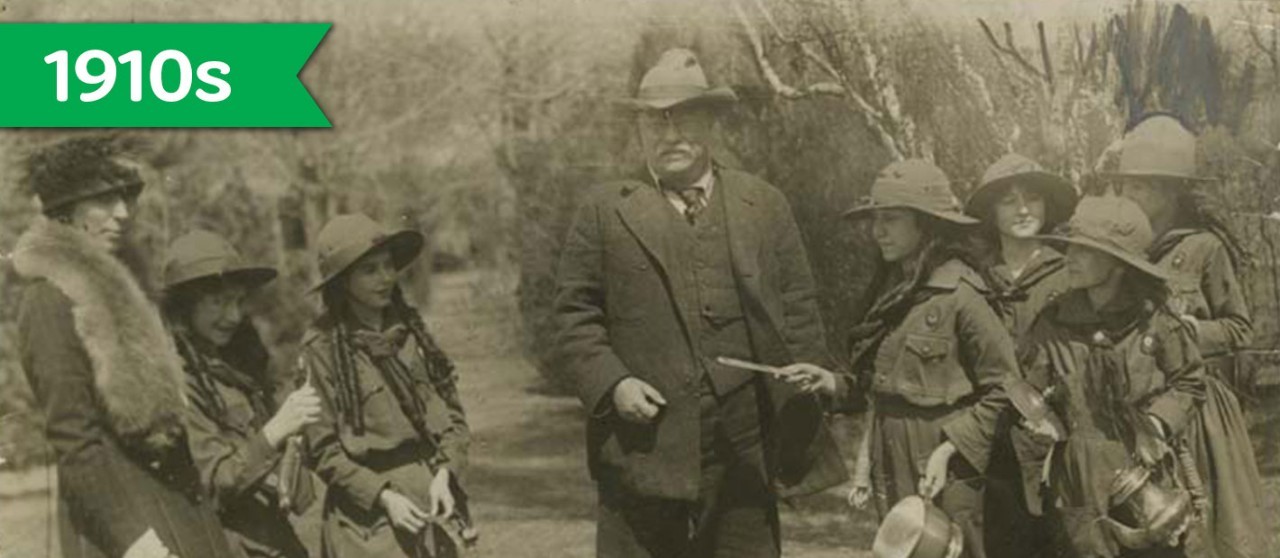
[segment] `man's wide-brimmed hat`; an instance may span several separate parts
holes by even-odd
[[[116,192],[127,201],[131,202],[139,196],[145,185],[138,170],[117,157],[119,148],[115,146],[115,138],[107,136],[73,138],[46,148],[32,155],[28,161],[28,183],[40,201],[42,210],[47,216],[81,201]]]
[[[338,216],[329,221],[319,232],[317,240],[318,265],[321,277],[318,283],[312,287],[311,292],[318,291],[368,253],[383,247],[388,248],[395,269],[402,270],[413,262],[422,250],[425,240],[422,234],[413,230],[394,231],[363,214],[356,213]]]
[[[1044,235],[1036,237],[1050,241],[1079,245],[1106,253],[1119,259],[1131,267],[1161,281],[1168,280],[1165,272],[1147,259],[1147,251],[1154,241],[1154,235],[1145,213],[1136,203],[1124,197],[1110,195],[1106,196],[1087,196],[1080,201],[1075,213],[1066,226],[1064,231],[1054,235]]]
[[[277,271],[271,267],[250,265],[244,262],[238,252],[222,237],[209,231],[194,230],[174,240],[167,250],[164,271],[164,289],[171,290],[178,286],[203,278],[218,277],[228,282],[240,283],[252,289],[271,281],[277,276]]]
[[[1011,153],[1000,158],[985,171],[980,186],[971,193],[965,205],[965,212],[984,221],[991,220],[993,208],[1009,187],[1018,184],[1033,189],[1043,197],[1046,203],[1043,230],[1049,230],[1070,218],[1078,200],[1077,192],[1069,180],[1045,170],[1036,162],[1022,155]]]
[[[863,217],[878,209],[888,209],[903,208],[915,210],[950,222],[967,225],[978,223],[978,220],[964,214],[959,201],[951,190],[950,181],[943,171],[933,164],[921,159],[911,159],[892,163],[880,171],[872,186],[870,195],[855,207],[844,212],[845,217]]]
[[[644,74],[635,97],[620,101],[622,105],[635,110],[664,110],[683,105],[694,104],[706,104],[721,105],[731,103],[737,100],[736,95],[730,87],[710,87],[702,67],[694,53],[688,49],[677,48],[665,51],[660,57],[655,65]]]
[[[943,510],[919,496],[912,495],[902,499],[886,514],[877,531],[872,550],[874,558],[957,558],[963,551],[963,535],[958,525],[953,522]]]
[[[1197,168],[1196,146],[1197,142],[1195,135],[1173,116],[1158,113],[1146,117],[1122,138],[1117,168],[1114,172],[1104,173],[1109,178],[1129,177],[1167,179],[1198,182],[1213,180],[1199,174]]]

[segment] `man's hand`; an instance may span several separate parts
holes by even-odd
[[[440,520],[446,519],[454,514],[456,503],[450,485],[450,471],[442,466],[436,473],[430,486],[430,504],[432,516]]]
[[[924,477],[919,481],[918,494],[926,499],[932,499],[944,488],[947,481],[947,473],[949,461],[957,451],[956,447],[949,441],[944,441],[932,453],[927,464]]]
[[[632,377],[628,377],[618,382],[613,392],[613,400],[615,409],[624,420],[639,424],[647,424],[653,420],[667,403],[659,391],[640,379]]]
[[[388,488],[383,490],[379,496],[379,501],[383,509],[394,526],[410,533],[416,534],[428,523],[430,516],[406,497]]]
[[[164,544],[159,538],[154,529],[148,529],[145,533],[132,543],[123,556],[123,558],[178,558]]]
[[[819,393],[829,396],[835,396],[837,388],[837,379],[834,373],[819,366],[806,363],[797,363],[781,368],[781,372],[785,375],[785,381],[797,387],[805,393]]]

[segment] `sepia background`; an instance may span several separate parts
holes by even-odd
[[[278,380],[286,383],[296,344],[317,303],[301,295],[316,275],[309,249],[319,227],[335,214],[357,210],[428,233],[429,249],[407,280],[445,349],[460,363],[462,395],[474,430],[471,490],[483,542],[477,556],[589,556],[593,554],[594,489],[586,475],[580,409],[544,353],[551,340],[548,312],[560,239],[584,190],[635,165],[632,121],[611,102],[630,93],[660,52],[676,45],[697,50],[713,82],[732,85],[742,100],[724,119],[718,158],[766,178],[787,193],[810,253],[833,346],[840,350],[869,276],[869,245],[837,215],[866,192],[877,169],[897,158],[929,156],[951,176],[962,197],[994,159],[1011,150],[1026,154],[1088,190],[1105,151],[1132,118],[1151,109],[1175,111],[1200,130],[1205,171],[1221,178],[1214,193],[1254,257],[1242,272],[1258,329],[1245,395],[1268,488],[1268,517],[1280,518],[1280,439],[1275,424],[1279,360],[1266,350],[1280,346],[1280,184],[1280,2],[1223,0],[1174,3],[1117,1],[783,0],[365,0],[221,0],[213,3],[166,0],[0,0],[0,21],[327,21],[334,25],[302,76],[334,126],[331,130],[145,130],[135,154],[148,181],[131,233],[137,273],[154,286],[168,240],[198,226],[226,235],[250,258],[279,267],[282,276],[256,299],[260,325],[273,349]],[[48,462],[39,416],[16,359],[14,317],[19,286],[6,259],[0,262],[0,558],[55,557]],[[863,556],[874,532],[874,514],[847,509],[838,490],[784,509],[784,554],[795,557]],[[36,212],[30,193],[20,188],[22,158],[33,149],[77,131],[0,130],[0,255],[5,255]],[[308,544],[317,541],[316,506],[296,523]],[[841,423],[846,450],[860,430],[855,422]]]

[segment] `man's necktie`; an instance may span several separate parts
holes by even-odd
[[[695,187],[691,187],[679,191],[678,193],[685,203],[684,215],[687,221],[692,225],[695,221],[697,216],[707,205],[703,189]]]

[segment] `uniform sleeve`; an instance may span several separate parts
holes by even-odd
[[[578,211],[563,248],[557,278],[557,291],[553,310],[558,331],[557,343],[559,360],[574,381],[579,397],[587,410],[595,416],[611,411],[611,392],[618,382],[631,374],[613,350],[606,325],[602,225],[597,204],[585,203]]]
[[[203,484],[220,504],[224,504],[256,489],[277,464],[280,454],[268,441],[260,430],[247,435],[237,432],[224,430],[212,417],[206,415],[201,409],[209,409],[208,405],[192,404],[185,414],[188,442],[193,460],[200,473]],[[195,390],[188,389],[188,396],[194,404],[200,396]]]
[[[977,292],[962,284],[956,292],[957,300],[956,336],[960,344],[959,355],[962,364],[976,388],[978,398],[966,412],[960,414],[943,427],[946,436],[972,466],[985,472],[998,418],[1010,405],[1003,387],[1004,382],[1018,373],[1013,341],[998,317]]]
[[[310,379],[320,397],[322,411],[320,420],[303,429],[309,441],[316,472],[331,490],[345,491],[355,503],[370,511],[377,509],[379,496],[382,490],[388,486],[389,481],[377,473],[352,460],[346,452],[339,438],[339,417],[332,382],[332,371],[328,364],[313,346],[306,346],[300,358],[298,375]]]
[[[1215,242],[1213,250],[1207,259],[1201,279],[1201,288],[1207,301],[1211,315],[1208,319],[1201,320],[1198,325],[1198,344],[1202,355],[1214,356],[1235,351],[1246,346],[1252,341],[1253,326],[1240,284],[1226,247],[1219,242]]]
[[[460,478],[467,469],[470,438],[469,426],[457,387],[457,374],[453,372],[455,365],[445,357],[450,374],[444,379],[435,388],[448,409],[449,425],[441,435],[440,450],[440,465],[446,466]]]
[[[107,427],[108,419],[98,402],[91,363],[75,330],[70,301],[52,285],[40,283],[26,289],[20,307],[18,329],[22,364],[45,416],[47,438],[57,457],[61,495],[73,514],[82,524],[81,531],[109,555],[119,556],[151,527],[137,510],[145,508],[116,472],[131,465]]]
[[[1205,389],[1204,368],[1196,343],[1187,327],[1170,316],[1160,330],[1160,337],[1157,341],[1156,363],[1165,376],[1167,390],[1152,398],[1147,409],[1148,413],[1160,419],[1173,436],[1180,436],[1186,428],[1193,414],[1204,399]]]

